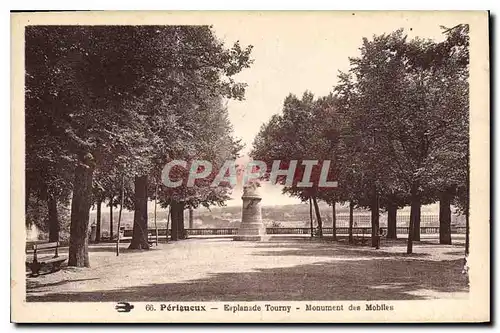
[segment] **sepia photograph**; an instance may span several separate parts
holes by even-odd
[[[489,105],[488,12],[382,12],[165,12],[11,13],[13,34],[12,105],[12,296],[14,322],[131,322],[433,322],[489,322]]]

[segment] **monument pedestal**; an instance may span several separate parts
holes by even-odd
[[[237,235],[234,236],[233,240],[238,241],[261,241],[267,239],[265,226],[262,221],[261,206],[261,201],[262,199],[257,190],[257,184],[253,184],[244,188],[242,199],[243,200],[242,211],[242,220]]]

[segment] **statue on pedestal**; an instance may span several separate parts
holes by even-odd
[[[260,183],[253,181],[244,186],[242,198],[242,219],[238,234],[234,236],[233,240],[254,241],[260,241],[265,239],[266,229],[262,221],[261,206],[261,201],[262,199],[258,191]]]

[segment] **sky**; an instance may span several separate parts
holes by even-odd
[[[430,13],[414,14],[410,16],[395,12],[389,15],[369,13],[314,13],[310,12],[302,14],[288,14],[278,15],[254,14],[232,18],[232,16],[212,25],[216,34],[228,47],[238,39],[242,46],[253,45],[252,56],[254,63],[235,77],[237,81],[248,83],[244,101],[228,101],[228,109],[235,136],[241,138],[246,146],[242,152],[244,160],[248,158],[247,154],[251,150],[252,142],[259,129],[273,114],[280,113],[285,98],[290,92],[300,97],[307,89],[317,96],[327,95],[336,83],[338,72],[349,70],[349,58],[358,56],[363,37],[371,38],[375,34],[389,33],[399,28],[403,28],[410,38],[417,37],[443,40],[440,25],[452,27],[464,20],[457,15]],[[281,194],[281,188],[275,185],[263,184],[260,190],[265,205],[293,204],[301,201]],[[241,205],[241,187],[233,191],[232,199],[227,205]]]

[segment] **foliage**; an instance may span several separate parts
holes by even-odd
[[[284,192],[300,198],[304,201],[309,197],[316,197],[330,203],[336,201],[350,201],[361,207],[371,207],[375,193],[380,199],[379,204],[385,208],[392,205],[402,207],[411,203],[416,206],[437,201],[439,192],[452,190],[457,194],[455,202],[464,213],[468,204],[468,172],[469,168],[468,127],[469,120],[468,55],[468,25],[458,25],[450,29],[443,28],[445,39],[441,42],[417,38],[409,41],[402,29],[390,33],[363,39],[360,49],[360,56],[350,59],[351,67],[348,72],[339,74],[337,85],[329,96],[314,100],[312,93],[306,91],[301,100],[290,94],[285,100],[282,114],[274,115],[261,128],[255,139],[252,154],[253,158],[266,161],[269,172],[271,160],[331,159],[335,162],[333,168],[339,187],[335,189],[300,188],[293,184],[285,187]],[[299,171],[295,176],[302,176]]]
[[[35,26],[26,28],[26,172],[28,195],[32,193],[42,199],[47,192],[56,193],[59,201],[67,202],[71,193],[78,193],[86,186],[85,182],[75,182],[73,171],[82,168],[88,170],[92,188],[92,200],[87,200],[87,192],[83,191],[82,203],[114,199],[108,204],[115,205],[120,201],[121,178],[125,176],[125,207],[134,209],[133,176],[150,175],[155,187],[159,171],[167,160],[174,158],[189,159],[201,154],[208,159],[221,160],[235,155],[241,146],[231,135],[231,129],[223,103],[225,98],[243,99],[246,84],[236,82],[232,77],[252,63],[250,58],[251,46],[244,48],[237,42],[229,49],[215,37],[209,26]],[[167,193],[170,199],[194,200],[192,205],[221,203],[228,198],[226,191],[214,191],[201,188],[192,193]],[[72,214],[72,225],[83,223],[84,216]],[[87,236],[83,233],[75,239]]]

